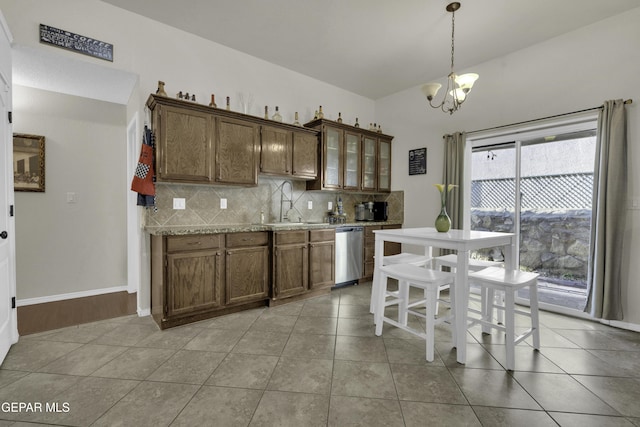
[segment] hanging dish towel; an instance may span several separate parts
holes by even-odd
[[[145,125],[143,136],[143,142],[139,159],[131,185],[131,190],[138,193],[138,199],[137,204],[140,206],[151,207],[155,207],[155,191],[153,161],[153,147],[155,138],[151,130]]]

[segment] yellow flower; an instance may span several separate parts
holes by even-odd
[[[445,185],[443,184],[433,184],[439,191],[441,194],[441,201],[442,207],[444,207],[446,203],[446,195],[454,188],[458,186],[459,185],[449,184],[448,184],[446,193],[445,191]]]

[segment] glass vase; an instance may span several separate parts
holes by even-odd
[[[435,221],[435,227],[438,232],[448,232],[451,226],[451,220],[447,213],[445,206],[442,206],[440,213],[437,217]]]

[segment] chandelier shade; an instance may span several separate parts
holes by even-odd
[[[447,78],[447,85],[444,97],[440,103],[434,103],[433,101],[442,85],[434,82],[424,84],[421,89],[423,93],[426,97],[431,107],[440,109],[444,112],[451,114],[459,109],[473,86],[479,75],[475,73],[469,73],[458,75],[454,72],[455,32],[455,13],[461,6],[459,2],[454,2],[447,5],[446,10],[452,14],[451,51],[451,71]]]

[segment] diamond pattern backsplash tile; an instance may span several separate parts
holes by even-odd
[[[260,222],[260,212],[264,211],[266,223],[279,222],[281,206],[284,215],[288,215],[290,222],[327,222],[328,201],[335,205],[341,196],[348,223],[355,221],[355,205],[362,202],[373,201],[387,201],[389,205],[389,220],[402,222],[404,215],[404,191],[394,191],[388,194],[360,194],[326,191],[306,191],[306,181],[290,180],[260,176],[258,187],[225,187],[197,185],[160,184],[156,186],[156,197],[157,213],[150,209],[146,210],[146,226],[178,226],[242,224],[256,224]],[[173,198],[185,198],[186,210],[173,210]],[[227,199],[227,209],[220,209],[220,201],[223,197]],[[308,209],[308,201],[312,201],[312,209]],[[292,190],[288,186],[290,181]]]

